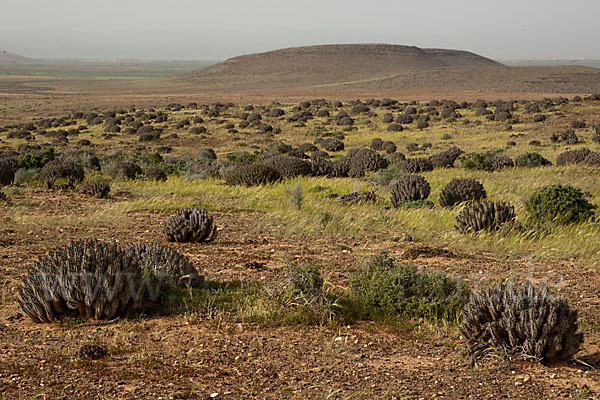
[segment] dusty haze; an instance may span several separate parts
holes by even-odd
[[[600,25],[596,23],[600,10],[600,2],[592,0],[576,0],[571,2],[506,0],[501,3],[471,0],[444,1],[436,0],[426,2],[387,0],[372,1],[308,0],[297,2],[269,0],[224,0],[217,2],[187,0],[159,1],[107,0],[100,2],[73,0],[3,0],[0,18],[0,48],[31,57],[53,58],[188,59],[224,59],[238,55],[294,46],[333,43],[392,43],[427,47],[465,49],[492,58],[600,58]]]

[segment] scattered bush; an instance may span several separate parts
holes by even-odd
[[[486,191],[481,183],[473,179],[467,178],[463,179],[459,178],[455,178],[450,181],[442,190],[439,196],[439,204],[443,207],[451,207],[466,201],[478,201],[487,197]]]
[[[150,244],[140,244],[130,245],[128,248],[129,253],[133,255],[140,268],[149,276],[159,281],[161,285],[167,285],[173,287],[192,288],[202,288],[205,279],[200,275],[189,259],[178,252],[168,247],[155,243]]]
[[[500,202],[477,201],[469,203],[465,206],[456,219],[456,229],[465,234],[478,232],[483,230],[490,231],[495,231],[503,224],[514,221],[516,216],[513,206],[508,203]]]
[[[561,166],[572,164],[578,164],[582,162],[592,153],[589,149],[585,148],[579,148],[581,149],[572,150],[564,152],[558,155],[556,162],[556,165]]]
[[[57,179],[66,179],[67,181],[66,187],[73,187],[75,183],[80,182],[84,179],[85,174],[83,168],[71,161],[65,161],[58,159],[47,162],[40,172],[40,176],[45,182],[48,188],[50,189],[54,188],[55,183]]]
[[[374,172],[387,167],[387,160],[378,153],[372,150],[363,148],[353,152],[351,156],[349,156],[350,162],[349,176],[354,177],[360,177],[364,176],[366,172]]]
[[[533,195],[529,198],[525,204],[525,208],[530,222],[537,223],[546,223],[551,222],[563,225],[565,224],[582,222],[593,216],[596,206],[588,202],[585,197],[583,192],[579,189],[569,185],[564,185],[556,184],[542,187],[536,190]]]
[[[213,220],[204,209],[196,208],[185,208],[181,209],[175,214],[168,218],[162,225],[162,230],[169,241],[182,242],[201,242],[213,240],[216,235],[217,228],[213,224]]]
[[[144,178],[147,180],[158,181],[165,181],[167,180],[167,176],[165,172],[161,169],[160,168],[150,167],[151,168],[147,168],[144,174]]]
[[[265,165],[254,163],[256,164],[242,164],[229,171],[224,174],[224,178],[227,183],[231,185],[241,185],[250,186],[267,184],[272,183],[282,178],[280,173],[276,170]]]
[[[110,190],[110,184],[103,182],[85,182],[79,189],[80,192],[87,195],[100,198],[106,198]]]
[[[86,318],[109,319],[122,315],[140,306],[147,297],[148,283],[133,256],[114,245],[93,241],[72,242],[61,248],[50,252],[33,265],[21,283],[17,296],[19,306],[23,313],[36,322],[50,322],[62,316],[77,315]]]
[[[532,152],[526,153],[521,155],[515,159],[515,165],[518,167],[536,167],[552,165],[550,161],[546,159],[538,153]]]
[[[435,168],[450,168],[454,167],[455,160],[464,152],[456,146],[454,146],[449,149],[432,155],[429,158]]]
[[[408,158],[404,160],[397,163],[397,164],[405,173],[410,174],[414,174],[423,172],[432,171],[433,169],[433,163],[427,158]]]
[[[430,185],[421,175],[407,175],[401,177],[396,181],[391,184],[390,191],[391,195],[390,200],[394,208],[397,208],[402,203],[421,200],[426,200],[430,193]]]
[[[463,308],[460,330],[467,343],[473,361],[480,359],[490,352],[496,352],[506,359],[518,358],[535,360],[539,362],[556,359],[565,360],[574,355],[583,341],[583,334],[578,333],[577,312],[571,309],[564,299],[551,296],[546,286],[534,287],[531,282],[527,282],[520,288],[510,285],[502,284],[472,295],[468,304]]]
[[[357,266],[351,275],[351,289],[352,297],[360,309],[364,317],[376,320],[397,320],[401,318],[422,318],[435,321],[443,320],[453,323],[458,323],[461,308],[468,301],[468,288],[464,282],[449,277],[440,273],[419,271],[416,266],[409,264],[401,264],[389,257],[387,253],[382,253],[368,259]]]
[[[312,174],[312,168],[310,163],[295,157],[280,155],[278,156],[271,157],[261,162],[261,164],[275,170],[284,178],[290,178],[298,176],[308,176]]]

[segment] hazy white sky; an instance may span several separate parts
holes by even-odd
[[[63,58],[222,59],[243,54],[301,45],[337,43],[386,43],[469,50],[493,58],[600,58],[600,0],[359,0],[212,0],[0,0],[0,48],[30,57]]]

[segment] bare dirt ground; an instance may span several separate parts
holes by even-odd
[[[25,232],[5,228],[0,232],[2,269],[0,278],[3,283],[0,324],[0,396],[7,399],[26,398],[68,399],[73,398],[208,398],[212,394],[225,399],[258,398],[388,398],[392,399],[465,398],[520,398],[529,399],[594,398],[600,389],[597,372],[588,366],[599,362],[597,337],[588,337],[578,360],[546,366],[528,363],[506,364],[491,359],[476,367],[471,366],[457,331],[423,323],[418,329],[387,328],[367,322],[345,327],[269,327],[215,320],[207,316],[149,316],[130,321],[51,325],[34,323],[20,316],[13,298],[17,281],[30,261],[70,237],[108,237],[117,241],[153,241],[160,236],[158,221],[166,216],[144,213],[130,213],[126,219],[96,226],[75,226],[68,222],[73,215],[89,212],[99,200],[41,191],[13,201],[28,203],[32,213],[67,222],[55,227],[42,227]],[[276,226],[259,236],[248,233],[256,218],[266,218],[250,212],[246,214],[217,214],[215,218],[220,228],[219,240],[211,244],[177,245],[177,249],[191,258],[208,279],[225,281],[254,280],[273,282],[282,275],[286,259],[322,265],[333,281],[342,285],[346,282],[348,266],[358,258],[385,249],[399,258],[416,262],[419,266],[449,272],[483,284],[509,274],[547,281],[568,297],[590,323],[597,320],[595,315],[597,275],[582,268],[576,269],[564,262],[533,262],[520,259],[508,265],[486,254],[461,254],[429,247],[425,243],[380,241],[371,239],[309,242],[280,236]],[[101,343],[109,348],[109,357],[96,361],[81,360],[78,355],[79,347],[86,343]],[[266,268],[258,270],[245,267],[252,261],[263,263]]]

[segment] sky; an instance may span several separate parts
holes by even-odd
[[[410,45],[426,48],[445,48],[467,50],[495,59],[600,58],[600,0],[594,0],[360,0],[211,0],[0,0],[0,49],[34,58],[51,58],[220,60],[239,55],[303,45],[345,43],[384,43]]]

